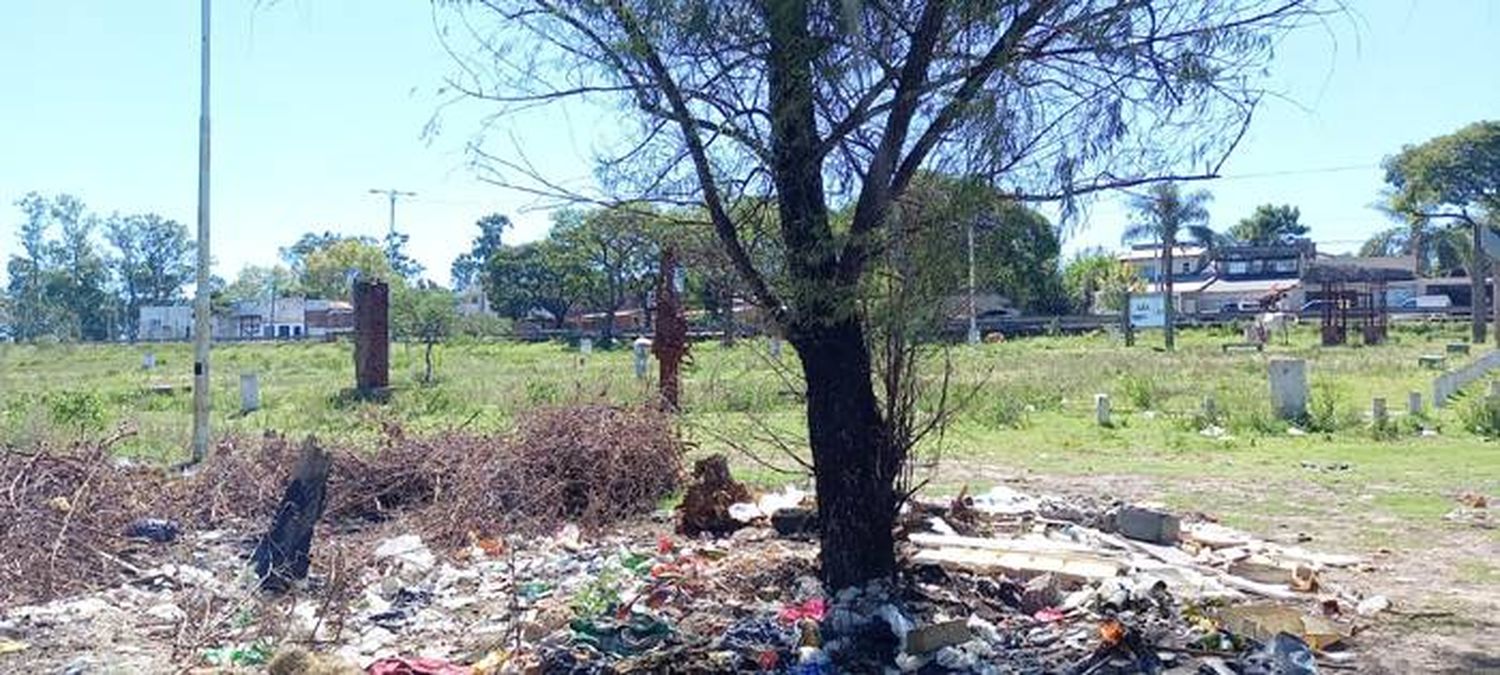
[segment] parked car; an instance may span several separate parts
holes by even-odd
[[[1449,296],[1440,294],[1423,295],[1406,298],[1397,306],[1402,309],[1424,309],[1428,310],[1447,309],[1453,306],[1452,300]]]
[[[1258,301],[1236,301],[1238,302],[1226,303],[1220,306],[1219,311],[1222,314],[1257,314],[1265,310]]]

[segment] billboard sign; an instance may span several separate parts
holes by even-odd
[[[1149,293],[1151,294],[1131,295],[1129,308],[1131,324],[1136,327],[1147,328],[1159,328],[1165,325],[1163,294],[1159,293]]]

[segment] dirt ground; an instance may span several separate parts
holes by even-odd
[[[1390,598],[1394,609],[1380,616],[1373,627],[1355,637],[1355,644],[1366,661],[1359,672],[1399,674],[1412,673],[1500,673],[1500,584],[1491,577],[1477,579],[1465,574],[1466,565],[1489,571],[1500,556],[1500,537],[1493,528],[1446,522],[1436,528],[1409,519],[1377,518],[1353,512],[1345,497],[1309,481],[1290,492],[1306,515],[1276,515],[1270,528],[1248,528],[1269,540],[1296,543],[1316,551],[1367,556],[1369,563],[1363,569],[1329,570],[1328,581],[1340,586]],[[1263,486],[1212,478],[1195,478],[1189,485],[1178,479],[1132,475],[1063,476],[1008,473],[984,466],[953,467],[979,484],[1002,482],[1025,492],[1098,497],[1104,495],[1137,502],[1165,502],[1219,518],[1264,498]],[[1373,526],[1390,535],[1373,546],[1368,532]]]

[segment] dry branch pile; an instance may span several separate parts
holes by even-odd
[[[401,515],[437,544],[459,545],[472,535],[541,531],[569,521],[588,529],[651,510],[680,483],[683,446],[671,416],[649,409],[585,406],[536,410],[520,419],[516,431],[506,436],[450,434],[414,438],[392,432],[376,451],[335,447],[324,522],[383,520]],[[109,442],[61,451],[0,451],[0,548],[0,603],[30,602],[113,582],[116,572],[129,570],[123,529],[135,519],[146,517],[169,519],[191,527],[264,527],[298,454],[295,442],[269,433],[257,443],[228,439],[187,477],[172,477],[163,472],[127,468],[109,460]]]

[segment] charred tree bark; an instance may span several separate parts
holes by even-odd
[[[269,531],[262,537],[253,554],[252,558],[261,589],[273,591],[286,590],[294,581],[306,578],[310,560],[310,547],[315,525],[321,516],[325,505],[326,485],[332,461],[330,455],[319,447],[315,439],[310,436],[305,442],[300,460],[291,475]]]
[[[656,291],[656,327],[655,338],[652,343],[652,352],[657,358],[659,366],[659,386],[662,409],[669,411],[678,411],[680,404],[680,367],[688,352],[689,344],[687,340],[688,326],[682,310],[682,303],[675,284],[675,273],[677,264],[675,248],[668,246],[663,251]]]

